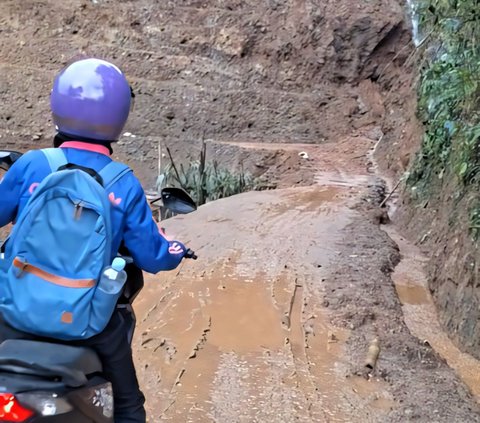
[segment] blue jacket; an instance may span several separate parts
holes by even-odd
[[[123,240],[131,254],[136,265],[147,272],[154,273],[163,270],[171,270],[178,266],[184,254],[170,254],[169,249],[174,252],[175,248],[161,234],[153,217],[142,187],[137,178],[130,172],[113,185],[109,194],[109,198],[115,205],[115,211],[112,215],[113,237],[112,254],[116,254]],[[22,211],[36,186],[51,172],[48,162],[44,154],[38,150],[32,150],[21,157],[9,170],[0,183],[0,227],[15,221]],[[61,145],[68,162],[91,168],[98,172],[112,160],[109,156],[108,149],[104,146],[80,142],[68,142]]]

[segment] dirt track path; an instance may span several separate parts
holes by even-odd
[[[249,193],[206,205],[193,215],[166,222],[169,230],[180,235],[197,250],[201,258],[197,263],[185,263],[178,276],[170,275],[163,287],[151,284],[138,306],[148,312],[141,314],[139,360],[151,361],[142,373],[150,392],[158,392],[160,399],[153,407],[157,416],[173,421],[279,421],[341,421],[360,412],[365,420],[376,406],[388,405],[389,399],[382,396],[382,388],[359,378],[346,384],[342,371],[342,346],[348,335],[347,331],[331,326],[323,306],[322,281],[328,272],[329,259],[336,254],[335,245],[352,214],[348,207],[354,195],[362,189],[336,185]],[[368,394],[377,390],[379,399],[374,401],[351,398],[354,388]],[[296,149],[308,148],[313,161],[320,150],[319,146],[295,146]],[[361,409],[352,410],[353,400],[363,403]],[[339,179],[339,174],[332,172],[332,180]]]
[[[382,128],[398,129],[394,142],[404,140],[404,124],[397,108],[411,109],[406,101],[411,84],[397,91],[397,81],[409,81],[404,64],[409,61],[409,30],[403,23],[403,2],[392,0],[268,1],[160,1],[2,0],[0,4],[0,135],[2,147],[15,149],[49,145],[53,133],[47,99],[54,73],[73,58],[88,55],[109,58],[124,69],[139,95],[127,129],[138,137],[118,144],[119,157],[128,161],[145,184],[153,184],[157,174],[158,140],[170,140],[181,152],[191,152],[194,139],[206,138],[311,143],[332,140],[325,145],[244,145],[254,157],[244,163],[264,165],[280,188],[317,181],[317,186],[247,194],[205,206],[193,215],[165,222],[165,226],[201,254],[198,263],[186,263],[180,271],[152,277],[137,303],[139,326],[134,347],[141,381],[146,393],[151,422],[165,421],[220,422],[403,421],[479,422],[479,410],[458,378],[430,348],[409,334],[389,273],[398,253],[375,219],[352,205],[371,203],[359,200],[377,186],[365,156],[380,136],[341,138],[346,134],[370,134]],[[377,371],[371,381],[355,376],[370,342],[377,335],[383,344]],[[237,163],[235,150],[224,145],[223,165]],[[382,90],[398,95],[397,101],[383,102]],[[272,149],[285,151],[267,165],[262,157],[272,158]],[[298,162],[297,148],[305,150],[311,159]],[[270,153],[256,157],[257,148]]]
[[[341,245],[346,235],[345,228],[360,216],[352,207],[368,190],[375,178],[365,170],[366,152],[376,141],[357,137],[333,144],[294,147],[307,150],[310,158],[304,165],[317,168],[317,186],[248,193],[202,206],[196,213],[163,222],[169,232],[175,234],[198,252],[200,259],[193,263],[187,262],[178,271],[151,278],[137,304],[139,322],[135,349],[139,367],[139,375],[147,395],[151,422],[165,421],[182,422],[348,422],[393,421],[388,414],[400,406],[388,384],[376,377],[368,379],[352,374],[351,367],[362,363],[353,363],[346,344],[353,333],[348,327],[334,326],[326,295],[326,281],[335,271],[339,256],[345,253]],[[421,382],[405,372],[405,377],[414,389],[424,388]],[[467,412],[455,421],[476,421],[475,412]]]

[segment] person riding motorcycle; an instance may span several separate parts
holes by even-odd
[[[58,132],[54,139],[54,147],[62,149],[69,163],[92,169],[98,172],[111,161],[112,145],[120,137],[131,108],[133,92],[122,71],[111,63],[93,57],[74,62],[61,71],[55,78],[51,95],[51,109],[54,123]],[[157,227],[140,183],[132,172],[128,172],[111,187],[109,199],[115,207],[112,217],[113,235],[112,255],[116,254],[122,244],[127,248],[136,266],[151,273],[177,268],[187,250],[181,242],[167,240]],[[116,310],[105,330],[101,333],[85,340],[71,342],[71,344],[91,347],[96,351],[102,362],[105,376],[113,385],[116,423],[146,423],[144,397],[139,387],[127,334],[129,328],[121,312]],[[16,221],[37,186],[51,171],[46,157],[38,150],[31,150],[20,158],[5,175],[0,184],[0,227]],[[13,329],[0,315],[0,341],[13,338],[34,339],[38,337]]]

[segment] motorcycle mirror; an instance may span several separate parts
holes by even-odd
[[[22,153],[14,151],[0,151],[0,169],[7,170],[12,166],[15,161],[19,159],[22,155]]]
[[[153,204],[161,199],[164,207],[174,213],[179,214],[187,214],[192,212],[196,210],[197,206],[193,200],[186,192],[181,189],[177,188],[163,188],[161,192],[161,196],[150,203]]]

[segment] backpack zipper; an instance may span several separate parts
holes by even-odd
[[[81,216],[83,209],[84,205],[83,207],[82,201],[76,201],[78,202],[74,202],[74,220],[79,220]]]

